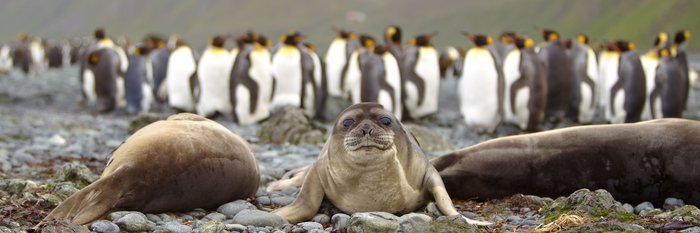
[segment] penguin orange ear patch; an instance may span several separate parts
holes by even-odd
[[[97,63],[99,59],[98,55],[96,54],[91,54],[88,59],[88,62],[92,65],[98,64]]]

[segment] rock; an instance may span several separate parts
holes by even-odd
[[[13,233],[13,231],[9,228],[4,226],[0,226],[0,233]]]
[[[299,188],[297,187],[291,186],[293,187],[288,187],[282,190],[281,193],[287,196],[295,197],[298,192],[299,192]]]
[[[71,195],[80,190],[74,186],[78,185],[70,182],[61,182],[59,183],[50,183],[47,185],[47,189],[51,191],[51,194],[55,195],[57,197],[61,200],[65,200],[67,198]]]
[[[0,190],[4,191],[11,195],[21,194],[22,193],[28,190],[30,190],[35,189],[39,187],[37,183],[33,181],[27,180],[15,179],[11,179],[3,180],[5,179],[0,179]]]
[[[446,141],[442,135],[427,128],[419,125],[413,124],[405,124],[404,127],[412,133],[423,150],[427,152],[437,152],[452,151],[453,147]]]
[[[442,216],[444,216],[443,213],[442,213],[434,202],[429,202],[426,206],[426,210],[431,216],[436,218]]]
[[[330,217],[328,215],[324,214],[318,214],[312,218],[312,221],[323,225],[326,225],[330,223]]]
[[[162,120],[164,120],[168,117],[151,113],[145,113],[147,114],[142,114],[136,117],[129,123],[128,130],[127,129],[128,134],[132,134],[134,133],[145,126],[157,121]]]
[[[700,219],[700,209],[692,205],[686,205],[669,212],[653,215],[657,218],[660,218],[669,220],[673,219],[677,217],[691,217],[697,219],[694,221],[698,222],[697,218],[698,219]]]
[[[90,230],[86,226],[82,226],[68,221],[62,220],[51,220],[40,224],[34,232],[45,233],[53,233],[57,232],[66,233],[90,233]]]
[[[256,197],[256,201],[258,204],[265,205],[271,205],[272,203],[271,199],[267,196],[262,196],[257,198]]]
[[[261,166],[260,173],[262,175],[266,175],[273,178],[278,179],[280,179],[284,174],[285,173],[284,169],[277,167],[273,167]]]
[[[17,151],[19,152],[14,153],[12,157],[12,161],[13,165],[18,166],[25,164],[29,164],[32,165],[40,163],[41,161],[35,158],[30,154],[26,152],[22,151]]]
[[[430,230],[426,232],[463,232],[468,233],[485,232],[477,227],[469,224],[466,221],[462,216],[442,216],[435,220],[430,222]]]
[[[200,233],[222,233],[227,232],[226,227],[222,222],[216,221],[208,221],[197,228]]]
[[[514,215],[513,215],[506,217],[506,221],[512,224],[520,224],[518,223],[522,222],[522,218],[518,216]]]
[[[66,145],[66,139],[61,136],[57,134],[54,134],[48,141],[48,143],[55,146],[62,147]]]
[[[269,119],[262,123],[258,132],[257,135],[261,143],[267,143],[282,144],[286,143],[297,144],[322,144],[326,141],[325,137],[326,135],[324,127],[316,125],[307,117],[302,109],[290,106],[284,106],[278,108],[274,111]]]
[[[244,200],[235,200],[237,201],[230,202],[222,205],[217,208],[217,212],[224,214],[227,218],[232,218],[236,215],[242,210],[246,209],[255,210],[257,209],[254,205]]]
[[[153,222],[155,223],[159,223],[163,221],[159,216],[154,214],[148,213],[147,212],[146,216],[148,220]]]
[[[341,213],[340,213],[332,216],[331,220],[333,228],[338,230],[341,232],[346,232],[347,227],[351,217],[348,215]]]
[[[97,220],[90,225],[89,229],[92,231],[99,233],[118,233],[120,232],[120,228],[115,224],[109,221],[105,220]]]
[[[279,216],[275,214],[258,210],[244,209],[234,216],[232,222],[236,224],[240,224],[246,226],[250,225],[257,226],[271,226],[278,227],[283,225],[287,222]]]
[[[630,232],[651,233],[655,233],[655,231],[646,229],[636,224],[623,223],[612,221],[607,221],[605,222],[589,222],[574,226],[565,230],[564,232]]]
[[[643,217],[652,216],[658,215],[663,213],[664,212],[660,209],[656,208],[652,209],[642,209],[644,210],[640,211],[639,216]]]
[[[685,229],[678,231],[681,233],[700,233],[700,227],[694,226],[696,227],[693,227]]]
[[[649,210],[654,209],[654,207],[652,203],[647,201],[648,202],[643,202],[637,205],[634,209],[634,213],[639,214],[644,210]]]
[[[395,232],[398,227],[400,219],[396,216],[392,214],[384,212],[365,212],[363,213],[356,213],[352,215],[348,223],[347,232]]]
[[[121,229],[125,231],[131,232],[142,231],[149,231],[156,228],[156,224],[150,221],[146,218],[144,214],[130,213],[113,222]]]
[[[97,180],[99,176],[93,173],[85,165],[75,162],[67,163],[61,166],[54,176],[53,180],[56,182],[70,182],[76,184],[77,188],[81,189],[86,186]]]
[[[294,201],[295,199],[295,197],[285,196],[278,196],[280,197],[275,197],[271,198],[271,202],[276,205],[284,206],[288,205]]]
[[[129,214],[134,214],[143,215],[143,217],[147,219],[145,215],[143,213],[135,211],[114,211],[116,212],[112,212],[107,215],[107,219],[113,222],[114,222],[123,217]]]
[[[410,213],[400,217],[399,225],[397,231],[400,232],[413,233],[428,232],[430,229],[430,223],[433,219],[429,216],[424,214],[414,213]]]
[[[230,231],[244,232],[247,228],[246,226],[239,224],[226,224],[226,229]]]
[[[663,205],[663,209],[667,211],[672,211],[685,205],[685,204],[683,201],[683,200],[671,197],[667,198],[666,198]]]
[[[615,201],[610,193],[601,189],[595,191],[591,191],[587,189],[579,189],[567,197],[561,197],[550,204],[544,207],[542,212],[546,218],[554,217],[569,212],[582,213],[597,217],[606,217],[612,213],[623,212],[625,211],[619,202]]]
[[[304,232],[308,232],[314,230],[323,230],[323,226],[319,223],[315,222],[301,222],[303,223],[298,223],[296,226],[304,230]]]
[[[334,121],[341,112],[348,107],[352,105],[352,102],[345,98],[343,98],[332,96],[328,96],[327,100],[326,98],[326,103],[323,114],[323,118],[328,121]]]
[[[221,222],[226,219],[226,216],[223,214],[216,212],[212,212],[203,217],[201,220],[206,221],[217,221]]]
[[[463,211],[465,212],[462,212],[462,215],[470,219],[480,219],[480,216],[472,212],[467,211]]]
[[[632,213],[634,213],[635,209],[634,208],[631,204],[626,203],[622,206],[627,212]]]
[[[162,225],[157,227],[155,232],[162,233],[186,233],[193,232],[193,231],[192,227],[186,225],[182,225],[182,224],[176,221],[170,221],[172,222],[167,222]]]

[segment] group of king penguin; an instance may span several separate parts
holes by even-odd
[[[659,33],[651,50],[641,57],[636,51],[634,43],[623,40],[608,41],[598,53],[589,45],[590,41],[586,35],[580,34],[573,39],[564,39],[554,30],[538,29],[545,42],[535,45],[533,38],[510,32],[503,33],[497,42],[485,35],[463,33],[474,43],[473,47],[464,51],[462,56],[456,56],[459,52],[451,47],[440,57],[453,62],[444,64],[462,63],[462,66],[450,65],[459,79],[458,90],[460,101],[460,110],[467,125],[481,132],[492,133],[501,122],[515,125],[524,130],[535,131],[546,121],[557,123],[566,121],[587,124],[593,123],[597,116],[609,123],[620,123],[669,117],[681,117],[686,106],[689,89],[689,70],[685,48],[691,34],[685,30],[678,31],[673,39],[666,33]]]
[[[511,32],[502,33],[496,41],[486,35],[462,32],[474,45],[468,49],[448,48],[440,53],[430,42],[437,33],[419,34],[403,44],[401,27],[392,24],[384,29],[382,43],[369,34],[360,34],[335,27],[336,36],[322,57],[314,45],[304,42],[302,34],[293,31],[285,34],[274,47],[271,40],[261,34],[251,31],[238,35],[215,35],[201,54],[177,36],[172,36],[166,40],[156,36],[147,36],[142,43],[132,46],[114,42],[101,27],[94,31],[92,40],[77,45],[68,43],[49,45],[20,33],[17,43],[0,47],[0,71],[5,72],[13,67],[32,75],[40,66],[59,67],[66,64],[79,64],[83,102],[102,113],[121,107],[131,114],[147,112],[153,102],[165,104],[177,112],[191,112],[208,117],[225,116],[240,124],[252,124],[265,120],[276,107],[290,105],[303,109],[307,116],[321,120],[332,120],[335,116],[326,111],[333,97],[350,103],[378,102],[399,119],[417,120],[437,113],[441,78],[450,74],[458,79],[456,87],[460,112],[466,125],[480,132],[492,133],[500,123],[512,124],[524,130],[537,131],[545,121],[556,123],[566,121],[587,124],[597,122],[619,123],[670,117],[681,117],[686,105],[690,86],[688,60],[685,50],[690,36],[689,31],[681,30],[672,35],[663,31],[658,34],[651,49],[642,55],[637,53],[633,42],[622,40],[607,41],[594,49],[586,35],[580,34],[571,39],[562,38],[555,30],[538,29],[544,41],[538,44],[530,37]],[[229,39],[236,43],[231,51],[224,46]]]

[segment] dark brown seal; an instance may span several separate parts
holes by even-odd
[[[567,195],[580,188],[605,189],[611,193],[616,200],[629,203],[639,203],[645,201],[651,201],[659,205],[668,197],[682,198],[686,203],[700,205],[700,191],[697,187],[700,180],[700,122],[691,120],[677,119],[663,119],[631,124],[584,126],[567,128],[538,133],[494,139],[442,156],[431,161],[440,174],[451,197],[467,199],[477,198],[482,200],[503,197],[518,193],[552,197]]]
[[[255,193],[259,185],[259,171],[254,155],[246,141],[217,123],[193,114],[184,113],[171,116],[166,120],[153,123],[136,132],[114,151],[100,179],[70,196],[51,212],[45,219],[67,219],[78,224],[86,224],[99,218],[111,210],[130,210],[155,213],[173,211],[186,211],[196,208],[211,209],[230,201],[250,197]]]

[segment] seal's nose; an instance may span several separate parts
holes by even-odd
[[[369,124],[365,123],[362,126],[361,131],[362,129],[363,136],[367,136],[367,135],[371,136],[373,131],[372,127]]]

